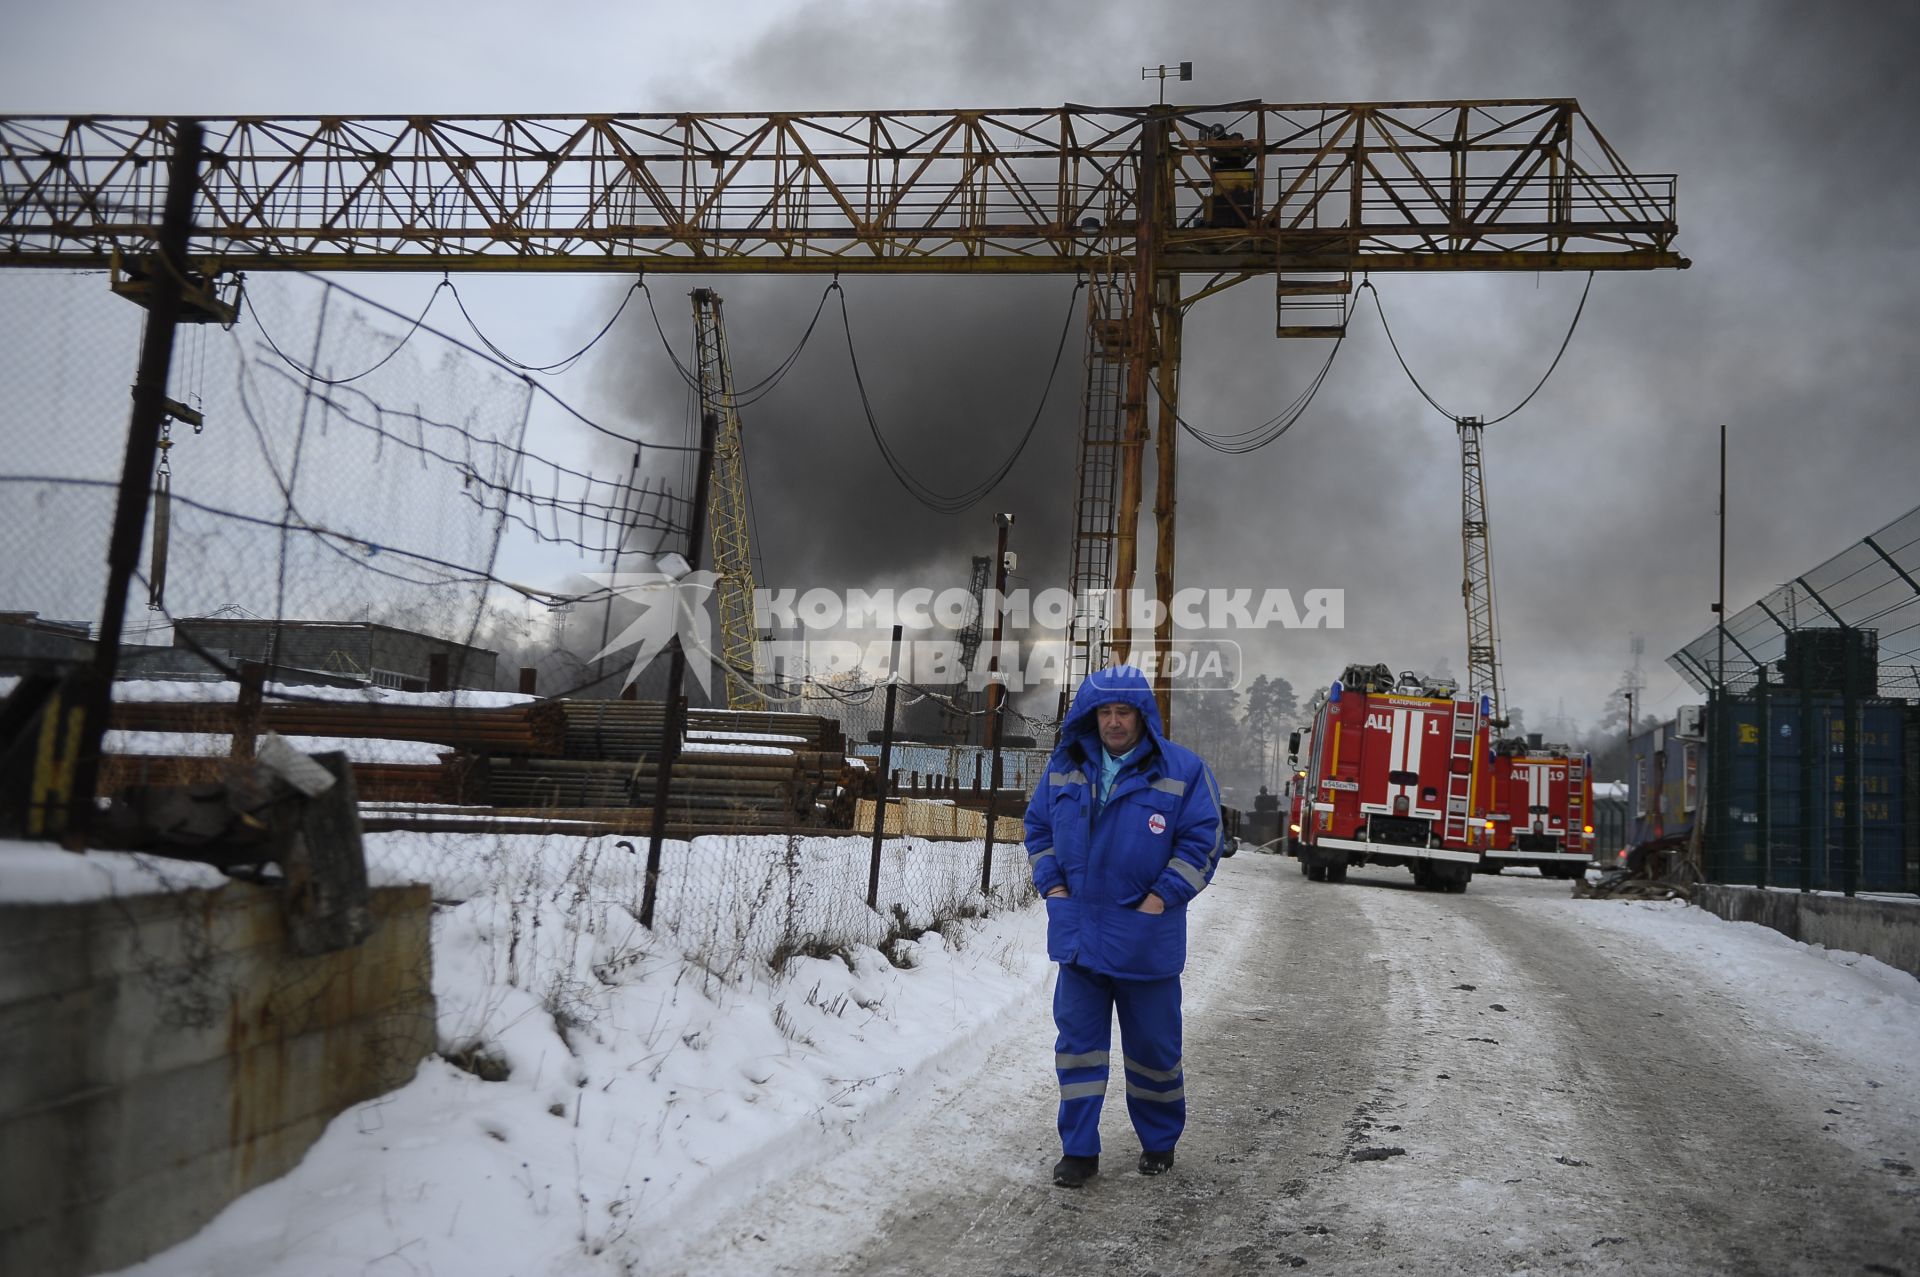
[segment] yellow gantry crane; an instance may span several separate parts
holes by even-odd
[[[697,379],[701,414],[715,418],[716,430],[709,488],[709,520],[716,586],[716,604],[729,709],[766,710],[767,699],[753,687],[747,674],[756,668],[753,593],[755,584],[751,558],[743,441],[723,321],[721,297],[710,289],[694,289],[691,294],[695,321]]]
[[[968,110],[200,119],[207,151],[196,168],[186,252],[187,317],[224,318],[218,284],[241,271],[535,271],[616,273],[1059,274],[1089,278],[1087,374],[1073,520],[1072,583],[1080,598],[1068,643],[1074,676],[1133,650],[1129,613],[1092,600],[1134,588],[1146,442],[1155,440],[1156,596],[1172,597],[1181,317],[1197,301],[1253,279],[1273,278],[1278,337],[1341,334],[1355,272],[1621,270],[1685,267],[1676,251],[1675,178],[1631,172],[1571,98],[1346,104],[1261,103]],[[178,121],[163,117],[0,117],[0,266],[112,270],[118,290],[140,299],[151,285]],[[1171,642],[1170,617],[1152,641]]]

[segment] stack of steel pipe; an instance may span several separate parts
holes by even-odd
[[[362,823],[366,833],[400,830],[502,834],[560,834],[582,837],[623,836],[634,840],[633,854],[645,856],[645,840],[651,831],[651,811],[646,808],[623,807],[606,809],[383,809],[363,810]],[[706,834],[777,831],[791,827],[788,823],[746,823],[699,812],[686,813],[670,810],[665,836],[679,840]]]
[[[631,758],[658,752],[664,729],[664,706],[651,702],[563,700],[557,703],[564,713],[566,756],[580,758]],[[808,714],[740,711],[694,708],[688,713],[688,739],[748,744],[773,742],[765,738],[788,738],[777,742],[797,750],[838,755],[844,752],[844,737],[838,721]]]
[[[565,715],[554,701],[536,701],[506,706],[455,706],[339,701],[269,702],[262,706],[257,729],[287,735],[416,741],[442,744],[468,752],[555,755],[562,753]],[[136,731],[232,733],[238,725],[238,707],[231,702],[114,703],[109,722],[111,728]]]
[[[257,729],[293,736],[424,741],[458,749],[435,764],[355,763],[354,772],[360,799],[373,803],[480,804],[495,810],[537,812],[550,823],[601,813],[591,819],[604,827],[607,812],[622,813],[618,823],[646,822],[663,735],[664,709],[658,703],[560,700],[495,707],[445,706],[342,701],[270,702],[262,707]],[[846,759],[842,727],[832,719],[803,714],[695,709],[672,777],[669,827],[700,832],[809,826],[851,827],[855,797],[869,787],[873,776]],[[230,734],[243,727],[233,702],[116,703],[110,726],[129,731]],[[133,783],[188,783],[219,778],[224,758],[123,757],[102,775],[102,788]]]
[[[750,811],[775,815],[790,823],[806,814],[814,793],[796,755],[781,753],[724,754],[703,752],[682,756],[672,772],[671,803],[675,810]],[[556,759],[493,759],[486,789],[495,807],[629,807],[651,800],[657,773],[654,760]]]
[[[685,793],[689,810],[718,807],[778,811],[782,822],[850,827],[853,806],[846,796],[851,778],[844,750],[844,735],[838,721],[807,714],[694,709],[689,712],[688,735],[673,771],[672,788],[676,808]],[[567,758],[622,763],[635,768],[630,802],[650,802],[655,775],[653,760],[660,751],[664,733],[664,707],[656,703],[611,701],[565,701]],[[506,802],[510,794],[527,792],[527,782],[516,779],[493,791],[497,802]],[[590,792],[603,799],[619,802],[612,784],[603,776]],[[580,790],[555,782],[543,782],[547,793],[574,793]]]
[[[351,764],[357,798],[363,801],[444,803],[460,801],[463,793],[460,764],[454,755],[436,764],[373,763],[359,762]],[[169,786],[210,784],[226,781],[236,768],[236,760],[224,755],[187,756],[114,754],[103,755],[95,793],[107,797],[133,786]]]

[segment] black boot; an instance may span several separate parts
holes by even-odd
[[[1081,1188],[1098,1173],[1098,1156],[1083,1157],[1068,1155],[1062,1157],[1053,1168],[1053,1181],[1055,1185],[1071,1188]]]
[[[1147,1176],[1157,1176],[1171,1169],[1174,1163],[1174,1151],[1169,1149],[1162,1151],[1142,1151],[1138,1163],[1138,1173]]]

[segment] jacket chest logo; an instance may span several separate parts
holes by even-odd
[[[1167,824],[1165,816],[1157,811],[1148,816],[1147,827],[1152,834],[1159,835],[1165,832]]]

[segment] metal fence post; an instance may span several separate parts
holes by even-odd
[[[1756,720],[1758,736],[1758,773],[1755,796],[1759,851],[1758,885],[1764,889],[1771,884],[1773,850],[1771,740],[1772,735],[1770,686],[1766,664],[1758,665],[1755,693]]]
[[[903,626],[897,623],[892,628],[890,657],[879,763],[879,778],[876,785],[876,803],[871,848],[867,903],[869,908],[877,911],[877,898],[886,808],[889,790],[889,773],[897,697],[899,653]]]
[[[1801,643],[1795,661],[1794,678],[1799,699],[1799,783],[1800,833],[1800,890],[1809,892],[1815,889],[1814,857],[1817,833],[1820,847],[1824,852],[1825,844],[1824,831],[1826,822],[1815,823],[1816,810],[1824,816],[1824,808],[1816,799],[1815,766],[1814,756],[1816,728],[1815,709],[1809,688],[1813,680],[1812,650],[1809,644]],[[1824,872],[1821,877],[1824,886]]]
[[[1700,796],[1694,819],[1705,823],[1704,835],[1700,840],[1703,876],[1709,881],[1726,882],[1733,876],[1729,871],[1730,850],[1733,844],[1728,826],[1729,820],[1732,759],[1730,750],[1726,748],[1728,704],[1723,685],[1708,690],[1706,747],[1707,759],[1706,793]],[[1689,746],[1681,745],[1683,761]]]
[[[1843,648],[1843,744],[1842,775],[1839,789],[1843,806],[1843,893],[1850,897],[1856,894],[1863,868],[1864,847],[1862,802],[1864,795],[1863,767],[1861,752],[1861,671],[1855,635],[1859,632],[1843,626],[1840,631]]]
[[[687,707],[684,692],[686,653],[679,637],[678,610],[682,604],[676,593],[667,604],[675,609],[673,634],[669,640],[670,664],[664,707],[664,718],[650,824],[650,835],[640,920],[642,925],[652,929],[671,789],[671,775],[685,727]],[[716,413],[705,413],[702,418],[701,445],[693,501],[686,558],[691,570],[699,568],[701,547],[706,535],[705,524],[718,420]]]
[[[1002,752],[1002,722],[1005,704],[1005,685],[997,681],[989,689],[995,694],[990,702],[990,716],[989,729],[992,734],[992,749],[989,773],[990,784],[985,811],[986,820],[981,871],[981,890],[983,897],[991,892],[991,874],[998,816],[998,797],[1003,781]]]
[[[1006,688],[1001,676],[999,662],[1004,629],[1008,557],[1008,536],[1014,516],[1009,512],[995,515],[998,527],[993,648],[988,667],[990,681],[987,690],[987,727],[991,752],[981,874],[981,892],[984,898],[991,890],[991,871],[998,814],[998,796],[1002,781],[1002,740]]]

